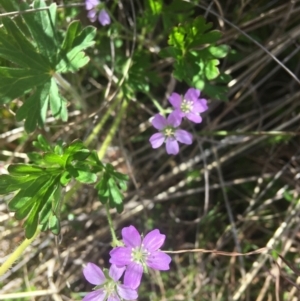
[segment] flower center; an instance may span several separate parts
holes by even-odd
[[[108,282],[104,285],[104,289],[107,294],[110,295],[115,292],[116,288],[116,283],[113,281],[106,281]]]
[[[184,99],[183,100],[181,104],[181,108],[180,106],[182,112],[187,113],[188,113],[192,112],[193,108],[193,101],[188,100]]]
[[[163,132],[166,138],[167,137],[174,137],[175,129],[173,127],[169,126],[168,126],[164,128]]]
[[[144,245],[142,244],[143,245],[133,248],[132,249],[131,257],[133,262],[138,263],[144,265],[147,259],[150,254],[151,253],[144,249]]]

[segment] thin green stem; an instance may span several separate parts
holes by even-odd
[[[38,235],[40,233],[40,229],[37,229],[37,230],[33,237],[29,239],[25,239],[16,249],[3,264],[0,268],[0,276],[4,275],[14,263],[15,262],[17,261],[25,250],[33,241]]]
[[[110,211],[109,205],[107,202],[105,206],[107,217],[107,218],[110,230],[112,238],[112,244],[111,242],[112,247],[115,247],[120,245],[120,243],[116,236],[116,235],[113,224],[112,218],[109,209]]]
[[[84,142],[86,146],[90,146],[88,145],[94,140],[96,136],[98,136],[103,126],[107,120],[110,116],[112,112],[120,102],[120,98],[116,97],[112,104],[111,105],[106,112],[104,116],[102,116],[102,117],[98,124],[96,125],[91,133]]]
[[[100,161],[104,156],[106,151],[112,140],[115,135],[124,114],[128,105],[128,101],[126,100],[124,100],[121,106],[121,108],[116,117],[113,124],[110,129],[110,130],[102,144],[102,145],[99,151],[98,150],[98,154]]]

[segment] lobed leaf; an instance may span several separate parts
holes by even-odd
[[[213,60],[209,60],[205,65],[205,69],[204,67],[206,77],[208,80],[212,80],[216,78],[219,74],[219,70],[217,66],[219,65],[219,61],[215,59]]]
[[[31,90],[36,86],[44,85],[49,81],[50,77],[45,70],[23,69],[17,68],[0,67],[0,104],[5,104]]]
[[[82,29],[79,21],[72,22],[69,26],[64,40],[62,40],[61,34],[56,27],[56,11],[57,5],[54,3],[48,6],[44,0],[35,0],[33,3],[34,12],[21,14],[13,19],[6,17],[3,18],[3,26],[0,30],[0,56],[18,66],[17,68],[0,67],[0,105],[7,103],[29,92],[29,97],[17,112],[17,120],[21,121],[25,118],[25,128],[27,132],[32,132],[38,126],[43,127],[45,122],[47,111],[49,104],[52,113],[55,118],[59,118],[66,122],[68,117],[67,110],[67,102],[60,92],[55,79],[52,76],[57,72],[74,72],[88,63],[89,59],[83,51],[94,44],[93,40],[96,34],[96,29],[90,26]],[[5,9],[9,11],[22,11],[31,8],[26,2],[15,1],[9,5],[6,0],[0,0],[0,2]]]
[[[79,21],[74,21],[69,24],[59,55],[60,59],[56,67],[56,71],[62,73],[69,72],[69,71],[73,72],[77,70],[87,64],[89,60],[82,51],[83,50],[94,45],[95,42],[93,41],[96,34],[96,28],[89,26],[81,30],[81,26]]]

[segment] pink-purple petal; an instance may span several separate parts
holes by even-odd
[[[175,131],[175,136],[178,141],[184,144],[190,145],[191,143],[192,145],[193,138],[192,134],[184,130],[179,129]]]
[[[208,108],[207,104],[207,100],[205,99],[200,99],[194,102],[193,111],[195,113],[201,113],[207,110]]]
[[[197,114],[190,112],[192,113],[187,113],[186,116],[186,118],[195,123],[201,123],[202,121],[202,117]]]
[[[163,130],[168,124],[166,118],[159,114],[156,114],[152,120],[151,122],[154,128],[155,128],[159,130]]]
[[[95,22],[97,18],[96,15],[97,14],[96,10],[92,9],[93,10],[89,10],[87,15],[91,22]]]
[[[163,144],[165,140],[165,136],[161,133],[156,133],[154,134],[150,137],[149,141],[151,144],[152,148],[156,149],[157,148],[158,148]]]
[[[105,282],[106,278],[104,274],[100,268],[96,265],[92,263],[89,262],[83,270],[83,273],[87,281],[94,285],[100,285]]]
[[[185,93],[184,97],[186,100],[190,100],[195,101],[199,98],[200,94],[200,90],[193,88],[189,88],[187,92]]]
[[[177,93],[176,92],[172,93],[169,97],[169,101],[172,105],[174,108],[179,109],[181,105],[182,99],[182,97]]]
[[[121,301],[119,297],[116,293],[112,293],[108,296],[107,301]]]
[[[182,109],[176,109],[170,114],[174,114],[172,115],[175,116],[178,126],[181,124],[182,120],[182,119],[185,115],[185,113],[180,110]]]
[[[168,125],[169,125],[176,128],[177,127],[181,124],[182,119],[178,110],[176,110],[169,114],[169,115],[167,119]]]
[[[109,275],[114,281],[118,281],[120,279],[124,272],[126,268],[124,267],[126,266],[120,267],[116,266],[115,264],[112,264],[109,270]]]
[[[148,257],[146,262],[149,267],[156,270],[169,270],[170,268],[169,266],[171,261],[171,257],[168,255],[160,251],[156,251],[156,252],[151,253]]]
[[[86,0],[85,3],[86,10],[90,10],[94,8],[99,5],[100,1],[98,0]]]
[[[167,138],[166,143],[166,150],[169,155],[175,155],[179,153],[179,146],[177,141],[175,140],[177,139],[171,138]]]
[[[110,252],[111,259],[110,257],[109,263],[114,264],[121,267],[124,266],[128,265],[131,261],[131,250],[130,248],[122,247],[118,247],[114,249]]]
[[[132,262],[127,266],[124,277],[124,284],[129,287],[133,289],[136,289],[140,284],[143,272],[143,268],[142,265],[134,262]]]
[[[106,293],[101,289],[88,293],[85,297],[84,297],[82,301],[104,301],[105,299]]]
[[[123,299],[128,300],[134,300],[138,298],[138,294],[136,290],[130,288],[124,285],[118,285],[117,287],[117,291],[118,293]]]
[[[136,247],[141,245],[141,237],[139,233],[135,227],[131,225],[132,226],[126,227],[125,226],[122,230],[122,236],[125,246],[132,247]]]
[[[112,22],[111,21],[109,14],[105,11],[107,10],[102,9],[99,14],[98,19],[98,20],[102,26],[108,25]]]
[[[157,229],[150,231],[145,237],[143,241],[143,243],[146,249],[151,252],[158,250],[163,244],[165,240],[166,236],[160,233],[161,232]]]

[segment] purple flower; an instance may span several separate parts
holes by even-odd
[[[147,266],[156,270],[169,270],[169,265],[171,261],[171,257],[157,249],[161,247],[165,240],[165,235],[161,234],[158,229],[156,229],[150,232],[142,239],[140,234],[134,226],[130,226],[122,229],[122,236],[125,247],[117,247],[110,252],[110,263],[122,267],[126,266],[126,270],[124,276],[124,284],[127,285],[133,289],[136,289],[140,284],[143,271],[147,272]]]
[[[101,269],[96,265],[92,263],[88,263],[86,267],[83,269],[83,273],[87,281],[96,286],[95,290],[84,297],[82,301],[113,301],[130,300],[136,300],[138,296],[137,291],[125,285],[121,285],[118,281],[122,275],[126,267],[118,267],[115,265],[111,265],[109,272],[109,277],[106,277]]]
[[[207,110],[208,109],[207,104],[207,100],[203,98],[199,99],[200,95],[200,90],[192,88],[190,88],[186,93],[183,98],[177,93],[172,93],[169,98],[169,102],[171,103],[175,110],[174,111],[177,116],[181,118],[185,117],[191,121],[195,123],[201,123],[202,119],[199,113],[201,113]]]
[[[103,26],[107,25],[111,23],[111,20],[109,15],[106,11],[105,9],[101,9],[102,5],[99,0],[85,0],[86,11],[87,9],[88,11],[88,18],[89,18],[91,22],[95,22],[97,19],[97,14],[100,7],[100,11],[98,15],[98,20]]]
[[[152,120],[152,124],[155,128],[159,130],[159,133],[153,134],[149,140],[153,148],[157,148],[161,146],[165,141],[166,145],[166,149],[167,153],[175,155],[179,153],[179,148],[178,141],[185,144],[192,144],[192,134],[184,130],[177,129],[181,122],[181,118],[177,113],[172,112],[167,119],[160,114],[156,114]]]

